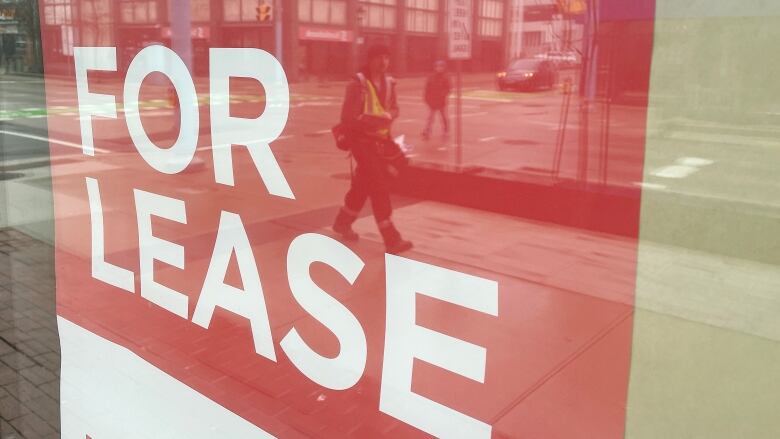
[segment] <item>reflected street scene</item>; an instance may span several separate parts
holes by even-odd
[[[771,412],[780,402],[777,370],[780,248],[777,243],[778,107],[771,52],[778,35],[778,12],[754,2],[737,12],[727,0],[705,6],[655,0],[21,0],[0,2],[0,438],[509,438],[778,437],[780,429]]]

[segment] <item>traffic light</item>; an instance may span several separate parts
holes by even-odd
[[[271,5],[263,1],[260,5],[256,7],[256,20],[260,22],[269,22],[273,20],[273,10]]]
[[[558,7],[560,12],[567,15],[576,15],[583,14],[587,9],[587,4],[586,0],[557,0]]]

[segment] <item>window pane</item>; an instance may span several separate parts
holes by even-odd
[[[241,21],[255,21],[256,13],[256,7],[258,6],[258,2],[255,0],[242,0],[241,9],[242,13],[241,14]]]
[[[209,21],[210,17],[210,0],[191,0],[191,18],[193,21],[204,22]]]
[[[384,15],[384,26],[382,27],[389,28],[394,28],[395,26],[396,20],[396,16],[394,8],[385,8]]]
[[[224,0],[224,17],[226,21],[240,21],[240,0]]]
[[[331,23],[336,24],[342,24],[346,23],[346,1],[331,1]]]
[[[371,27],[381,27],[382,18],[381,13],[382,15],[382,8],[379,6],[370,6],[368,12],[368,25]]]
[[[157,19],[157,3],[153,1],[149,3],[148,14],[148,22],[155,22]]]
[[[299,20],[306,22],[311,21],[311,0],[298,0],[298,12]]]
[[[329,0],[313,0],[313,21],[317,23],[327,23],[329,18]]]

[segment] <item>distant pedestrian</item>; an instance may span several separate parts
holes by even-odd
[[[435,117],[437,113],[441,116],[445,137],[449,135],[449,123],[447,111],[448,96],[451,90],[451,82],[448,74],[446,70],[446,63],[443,61],[437,61],[435,65],[435,72],[427,78],[424,94],[424,99],[429,108],[429,114],[425,129],[423,132],[423,138],[427,140],[431,137]]]
[[[365,204],[370,197],[374,217],[384,242],[387,253],[399,253],[412,248],[412,243],[403,239],[391,220],[392,209],[389,191],[390,165],[381,153],[387,142],[392,142],[390,129],[399,112],[394,79],[387,74],[390,58],[387,46],[377,45],[369,50],[366,65],[348,85],[341,115],[341,125],[346,127],[347,143],[350,151],[356,162],[356,168],[352,176],[351,187],[345,197],[344,204],[336,218],[332,229],[346,240],[358,240],[358,235],[351,227]]]

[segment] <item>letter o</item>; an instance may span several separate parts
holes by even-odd
[[[196,90],[188,69],[182,60],[172,49],[159,45],[153,45],[142,49],[132,61],[128,69],[124,87],[124,105],[126,121],[131,138],[138,152],[151,167],[160,172],[167,174],[175,174],[181,172],[190,164],[196,149],[199,130],[199,111]],[[143,80],[152,72],[160,72],[170,79],[179,98],[180,108],[180,130],[176,141],[171,148],[160,148],[151,141],[141,122],[138,101]]]

